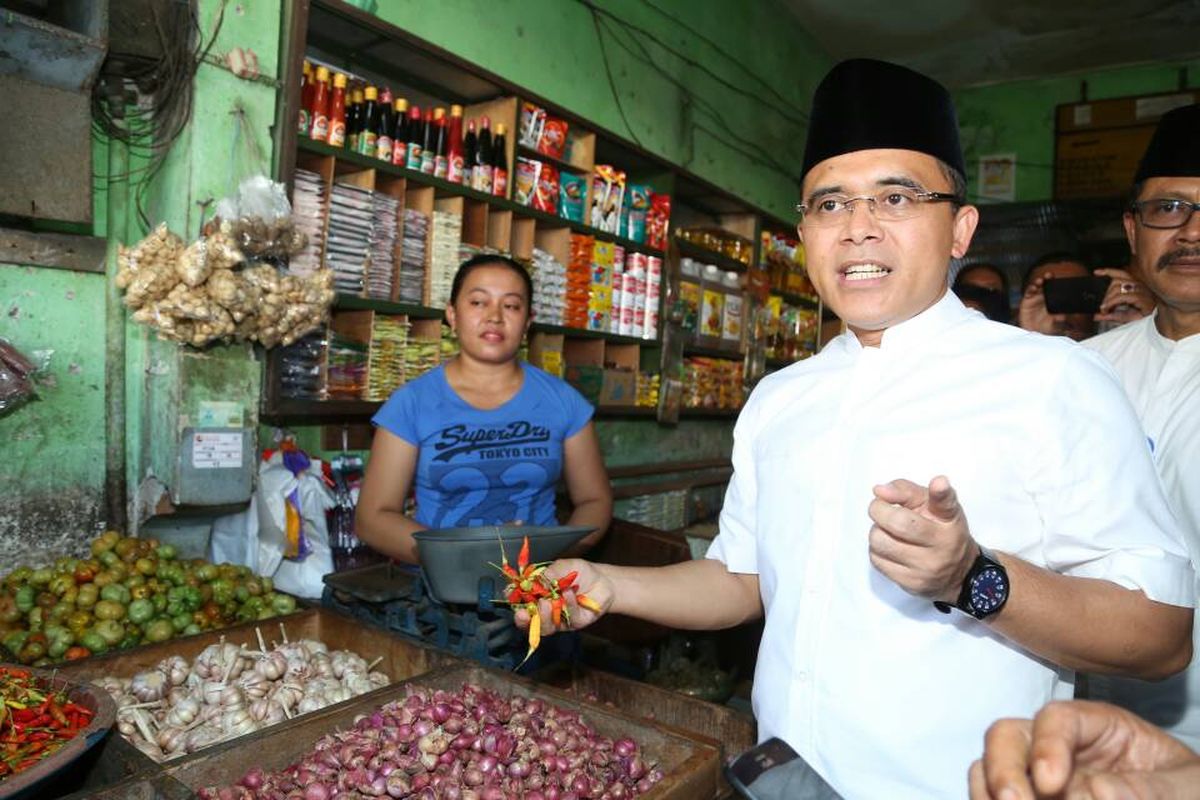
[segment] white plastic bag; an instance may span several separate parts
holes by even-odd
[[[213,523],[207,556],[210,563],[229,563],[247,566],[254,572],[258,573],[258,519],[256,507],[257,503],[256,498],[252,495],[249,508],[245,511],[217,518]]]
[[[261,463],[258,484],[253,503],[257,521],[258,537],[256,573],[272,577],[276,588],[280,591],[306,598],[320,598],[323,588],[322,577],[334,568],[324,512],[334,505],[334,496],[323,480],[320,461],[312,460],[307,469],[296,475],[284,464],[282,451],[276,451],[269,459]],[[306,547],[296,559],[288,559],[287,506],[293,491],[299,499],[301,524]]]

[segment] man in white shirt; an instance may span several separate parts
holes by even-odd
[[[1151,315],[1084,342],[1111,361],[1148,435],[1158,471],[1195,563],[1200,563],[1200,105],[1190,105],[1164,114],[1135,177],[1134,200],[1123,219],[1135,264],[1135,274],[1155,296],[1158,309]],[[1194,660],[1188,670],[1158,684],[1132,680],[1092,680],[1093,696],[1109,699],[1163,727],[1193,749],[1200,750],[1200,660]]]
[[[709,558],[654,570],[564,560],[550,574],[579,569],[579,583],[604,611],[629,614],[678,628],[709,629],[736,625],[766,613],[753,691],[760,738],[783,738],[842,795],[851,798],[962,797],[986,728],[999,716],[1031,717],[1053,694],[1060,667],[1164,678],[1189,659],[1193,575],[1136,419],[1112,374],[1099,357],[1062,339],[1037,336],[970,312],[947,288],[950,259],[965,255],[979,215],[964,199],[963,162],[952,103],[946,89],[914,71],[877,61],[853,60],[837,65],[816,90],[803,168],[802,236],[811,278],[824,300],[849,326],[818,355],[768,377],[756,388],[736,424],[732,477]],[[597,613],[576,607],[571,614],[575,627],[592,622]]]

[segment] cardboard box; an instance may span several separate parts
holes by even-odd
[[[554,376],[562,378],[565,372],[564,349],[564,335],[539,332],[533,334],[530,340],[528,352],[528,362]]]
[[[599,404],[604,383],[605,371],[602,367],[585,365],[571,364],[567,363],[565,380],[582,394],[585,399],[594,404]]]
[[[622,369],[605,369],[603,371],[603,378],[598,400],[598,405],[607,406],[634,406],[636,402],[636,372]]]
[[[568,365],[603,367],[605,363],[605,343],[603,339],[566,338],[563,345],[564,362]]]

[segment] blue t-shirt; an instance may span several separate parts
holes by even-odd
[[[373,423],[419,448],[415,473],[416,521],[430,528],[469,527],[522,521],[534,525],[555,525],[555,487],[562,471],[563,441],[583,429],[592,417],[594,407],[570,385],[527,363],[522,363],[524,379],[518,393],[500,408],[479,411],[460,398],[447,381],[442,365],[397,389],[373,418]]]

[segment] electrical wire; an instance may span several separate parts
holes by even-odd
[[[195,76],[201,62],[207,59],[223,25],[227,0],[220,4],[212,34],[204,44],[200,23],[188,0],[175,0],[168,4],[165,21],[157,3],[151,3],[150,8],[161,53],[157,58],[110,50],[91,94],[93,136],[98,139],[119,142],[129,150],[131,160],[144,160],[146,165],[128,169],[124,175],[106,176],[109,181],[136,181],[135,206],[140,221],[148,229],[151,224],[145,208],[146,191],[163,168],[172,145],[182,133],[192,118]]]
[[[604,41],[604,36],[601,27],[601,21],[599,15],[594,7],[590,7],[605,70],[609,87],[617,109],[627,131],[634,141],[640,148],[642,144],[626,115],[618,93]]]

